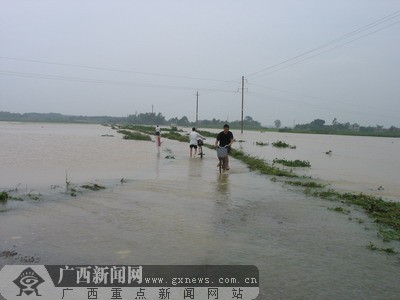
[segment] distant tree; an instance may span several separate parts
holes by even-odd
[[[324,127],[325,121],[325,120],[320,119],[316,119],[314,120],[310,123],[310,127],[313,128],[320,129]]]
[[[281,121],[278,119],[274,121],[275,126],[276,128],[280,128],[281,126]]]
[[[190,122],[187,117],[188,116],[183,116],[182,118],[178,120],[178,124],[176,125],[183,126],[190,126],[191,123]]]

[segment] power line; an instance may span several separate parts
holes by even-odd
[[[143,72],[128,70],[110,68],[102,67],[89,66],[85,65],[71,64],[62,63],[45,61],[29,59],[16,58],[14,57],[0,56],[0,59],[4,59],[17,61],[30,62],[42,64],[53,65],[68,67],[81,68],[85,69],[98,70],[109,71],[123,73],[127,73],[143,75],[154,76],[165,77],[185,79],[193,80],[210,81],[223,82],[227,83],[231,83],[233,81],[228,81],[224,80],[208,78],[193,77],[181,75],[168,74],[156,73],[147,72]]]
[[[292,57],[281,62],[267,67],[257,71],[249,74],[247,77],[253,77],[258,74],[262,73],[266,71],[295,60],[302,57],[324,48],[339,41],[343,40],[387,22],[400,17],[400,10],[395,12],[368,24],[332,40],[321,45]],[[349,41],[341,44],[338,46],[330,48],[329,49],[304,59],[285,67],[276,70],[263,75],[263,76],[286,68],[301,62],[312,58],[342,46],[355,41],[362,38],[374,33],[378,32],[392,26],[400,22],[400,21],[389,24],[379,29]]]
[[[0,75],[7,76],[12,76],[33,78],[40,79],[59,80],[77,82],[82,83],[105,84],[113,85],[132,86],[137,86],[149,88],[164,88],[171,89],[192,90],[197,90],[193,87],[183,86],[167,85],[147,84],[131,82],[121,81],[116,81],[97,79],[77,77],[64,76],[56,75],[52,75],[33,73],[28,73],[9,71],[0,70]],[[217,92],[221,92],[234,93],[228,90],[212,89],[208,89],[211,91]]]
[[[336,46],[328,49],[324,51],[295,62],[286,66],[280,68],[261,75],[252,78],[256,78],[263,77],[270,74],[277,72],[281,70],[286,69],[292,66],[302,62],[313,58],[321,55],[338,48],[343,46],[372,34],[383,30],[387,28],[397,24],[400,23],[400,21],[390,24],[380,29],[366,34],[362,36],[349,41]]]

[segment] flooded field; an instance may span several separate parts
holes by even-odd
[[[293,188],[284,187],[277,182],[271,182],[270,177],[250,172],[245,164],[232,160],[229,174],[217,174],[215,152],[205,148],[205,159],[189,158],[188,144],[165,140],[159,149],[153,142],[123,140],[120,135],[110,128],[97,125],[32,124],[0,123],[0,136],[3,146],[0,150],[0,190],[18,189],[18,193],[38,195],[39,200],[11,201],[2,205],[0,216],[0,251],[14,251],[17,255],[10,257],[0,256],[0,265],[19,263],[25,257],[31,257],[35,264],[255,264],[260,270],[260,299],[397,299],[399,294],[400,263],[399,256],[366,249],[371,242],[378,247],[392,247],[399,252],[400,246],[397,242],[384,243],[377,236],[377,228],[360,209],[350,207],[349,215],[330,210],[340,204],[307,196]],[[395,178],[399,160],[393,153],[399,153],[399,141],[392,139],[277,134],[249,132],[242,136],[234,132],[236,138],[245,140],[241,145],[245,151],[271,160],[277,157],[310,160],[312,168],[303,172],[344,188],[371,190],[375,193],[384,192],[394,198],[400,196]],[[78,190],[75,197],[66,192],[66,175],[71,185],[79,186],[86,183],[96,183],[107,188],[99,191]],[[270,142],[281,139],[298,148],[285,150],[253,145],[257,140]],[[385,189],[381,192],[375,189],[382,185]],[[324,152],[329,150],[333,152],[329,157]]]

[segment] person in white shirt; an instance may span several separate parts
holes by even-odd
[[[161,134],[161,129],[159,125],[157,125],[155,129],[156,135],[156,141],[159,147],[161,144],[161,138],[160,140]]]
[[[192,131],[189,136],[190,140],[189,142],[190,152],[190,157],[192,157],[192,153],[193,147],[195,150],[194,156],[196,156],[197,152],[198,141],[199,139],[203,139],[204,140],[205,138],[197,132],[195,126],[194,128],[193,126]]]

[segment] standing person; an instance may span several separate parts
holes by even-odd
[[[215,146],[218,147],[223,147],[227,146],[228,150],[228,155],[231,151],[231,146],[234,141],[233,133],[229,130],[229,125],[227,124],[226,123],[223,127],[223,131],[222,131],[218,134],[215,142]],[[225,166],[226,164],[226,170],[229,170],[229,156],[227,156]],[[218,162],[218,166],[219,168],[219,164]]]
[[[161,129],[159,125],[157,125],[155,129],[156,133],[156,139],[159,147],[161,144],[161,138],[160,140],[161,133]]]
[[[194,147],[195,151],[194,155],[196,156],[197,152],[197,147],[199,138],[204,140],[205,138],[197,132],[195,126],[194,128],[193,126],[192,131],[189,135],[190,139],[189,143],[190,151],[190,157],[192,157],[192,151]]]

